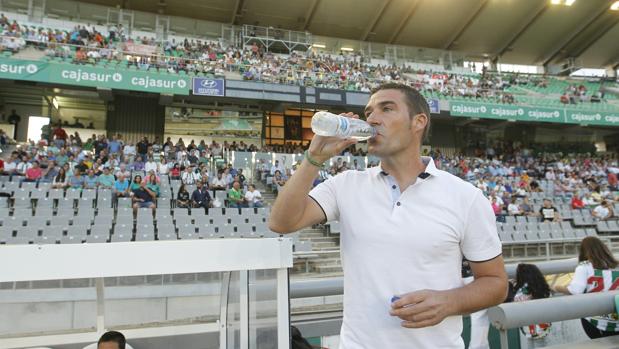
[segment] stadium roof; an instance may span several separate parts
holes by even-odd
[[[478,57],[501,57],[501,63],[528,64],[542,64],[574,57],[581,60],[581,67],[602,67],[619,64],[619,11],[610,11],[611,0],[576,0],[572,6],[552,5],[550,0],[293,0],[160,0],[157,6],[153,0],[85,0],[84,2],[113,6],[119,5],[129,9],[151,12],[161,11],[165,15],[186,17],[228,23],[279,27],[292,30],[307,31],[317,35],[402,45],[463,51]]]

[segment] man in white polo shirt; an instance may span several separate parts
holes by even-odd
[[[368,152],[381,158],[381,166],[362,171],[347,171],[325,181],[309,191],[323,163],[357,141],[315,135],[300,167],[281,190],[271,212],[269,226],[275,232],[288,233],[325,221],[339,220],[342,226],[341,250],[344,273],[344,315],[340,339],[341,349],[358,348],[465,348],[460,336],[462,328],[461,314],[466,314],[501,303],[506,297],[507,281],[493,212],[489,203],[480,190],[456,177],[437,169],[431,158],[420,156],[420,148],[430,126],[430,112],[426,101],[415,89],[406,86],[389,83],[374,90],[365,109],[366,120],[377,129],[377,136],[368,141]],[[476,280],[464,287],[461,277],[461,262],[463,255],[469,261]],[[349,112],[348,117],[359,117]]]

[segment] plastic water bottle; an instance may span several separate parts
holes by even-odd
[[[376,130],[369,124],[363,120],[350,118],[323,111],[316,112],[312,119],[311,126],[314,133],[321,136],[345,138],[353,138],[359,140],[366,140],[376,135]]]

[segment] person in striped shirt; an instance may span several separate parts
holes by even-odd
[[[590,236],[583,239],[580,245],[579,252],[579,265],[576,267],[573,278],[569,285],[565,286],[558,285],[553,289],[557,292],[568,294],[576,294],[611,291],[616,290],[619,286],[619,269],[617,269],[619,263],[614,257],[606,245],[599,238]],[[617,313],[589,317],[581,319],[583,328],[587,335],[592,339],[603,337],[612,336],[619,334],[619,317]]]

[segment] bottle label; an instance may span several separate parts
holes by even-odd
[[[339,124],[339,128],[338,133],[342,136],[346,136],[348,132],[349,124],[350,124],[348,119],[345,117],[340,117],[339,120],[340,120]]]

